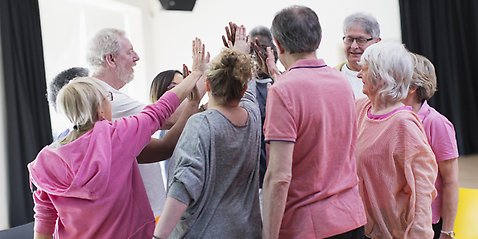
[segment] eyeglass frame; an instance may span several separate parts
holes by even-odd
[[[366,44],[366,43],[376,38],[372,37],[368,38],[364,38],[360,37],[356,38],[344,36],[343,37],[342,39],[344,43],[348,45],[352,45],[355,41],[357,45],[362,46]],[[346,42],[346,39],[351,39],[351,41],[350,43]],[[364,42],[361,42],[362,41]]]
[[[113,101],[114,97],[113,99],[113,93],[111,91],[107,91],[109,92],[105,95],[105,99],[107,99],[111,101]]]

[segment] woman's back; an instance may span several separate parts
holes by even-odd
[[[176,169],[170,185],[169,196],[184,200],[190,205],[173,233],[173,238],[179,237],[204,238],[259,238],[261,234],[261,222],[258,193],[259,179],[259,151],[261,131],[260,114],[255,97],[247,91],[240,105],[247,111],[248,119],[246,125],[240,126],[232,124],[230,120],[217,110],[209,110],[191,117],[181,138],[173,157],[177,160]],[[182,187],[177,187],[176,182],[182,182]]]

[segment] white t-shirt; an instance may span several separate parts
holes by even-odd
[[[355,97],[356,100],[359,99],[367,97],[362,91],[363,87],[363,83],[361,79],[357,77],[358,71],[354,71],[348,68],[346,64],[343,64],[342,69],[341,67],[341,72],[343,72],[346,76],[352,87]]]
[[[156,217],[160,216],[163,207],[165,202],[166,196],[163,180],[160,163],[156,162],[157,163],[141,164],[138,165],[148,197],[154,216]],[[112,107],[112,120],[137,114],[141,112],[146,105],[139,102],[131,98],[122,92],[115,89],[103,81],[99,80],[100,84],[107,90],[112,92],[113,96]]]

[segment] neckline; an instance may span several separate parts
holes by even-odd
[[[289,71],[296,69],[305,69],[318,68],[322,68],[328,66],[325,64],[323,65],[315,65],[299,66],[294,66],[290,68],[289,67]]]
[[[238,107],[243,108],[241,109],[245,110],[247,117],[245,123],[241,125],[238,125],[234,123],[222,112],[216,108],[209,109],[206,111],[214,112],[212,111],[216,112],[229,122],[230,124],[236,128],[244,128],[248,125],[250,120],[249,116],[249,112],[244,108],[240,106]]]
[[[413,107],[404,105],[394,109],[391,111],[387,113],[383,114],[372,114],[371,111],[371,104],[370,106],[367,110],[367,116],[369,119],[376,120],[382,120],[387,118],[393,114],[399,111],[407,110],[408,111],[412,111],[412,108]]]

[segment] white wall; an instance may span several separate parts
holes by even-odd
[[[159,67],[157,71],[173,68],[179,68],[182,63],[190,63],[190,43],[194,36],[200,37],[206,44],[207,49],[214,55],[218,53],[222,45],[221,37],[224,33],[224,26],[230,21],[245,25],[248,30],[258,25],[270,27],[274,16],[282,8],[290,6],[293,2],[286,0],[264,0],[260,1],[254,0],[229,1],[219,0],[197,0],[195,8],[192,12],[180,12],[160,10],[155,12],[154,25],[153,31],[155,35],[155,64]],[[359,5],[356,0],[340,0],[336,1],[320,0],[302,0],[295,4],[305,5],[313,9],[319,17],[323,32],[323,39],[318,51],[318,56],[324,58],[329,65],[335,65],[341,62],[344,58],[342,51],[342,38],[343,34],[342,27],[343,19],[349,14],[360,11],[367,12],[375,16],[381,25],[382,39],[386,40],[401,41],[401,36],[398,0],[362,0]]]
[[[7,157],[6,156],[6,125],[5,118],[6,112],[4,88],[4,81],[3,68],[2,57],[0,57],[0,210],[0,230],[4,229],[9,227],[8,218],[8,201],[7,197],[8,187],[7,189],[8,182],[6,164]],[[0,56],[2,51],[1,46],[0,47]]]
[[[122,89],[138,100],[147,102],[150,82],[158,72],[169,69],[180,69],[183,62],[191,66],[191,41],[196,35],[202,39],[213,56],[217,54],[222,47],[221,37],[224,33],[224,26],[230,21],[245,25],[249,30],[258,25],[270,26],[275,12],[294,3],[287,0],[244,0],[238,1],[216,0],[197,0],[193,12],[169,11],[162,10],[158,0],[39,0],[41,17],[46,73],[47,81],[51,80],[58,72],[74,66],[86,66],[86,45],[94,33],[103,27],[112,27],[124,29],[133,44],[141,59],[135,69],[135,80]],[[383,40],[401,41],[401,36],[398,0],[363,0],[359,2],[352,0],[327,1],[323,0],[303,0],[295,4],[310,6],[318,14],[323,30],[323,39],[317,55],[324,58],[329,65],[333,66],[343,61],[342,42],[342,21],[348,15],[358,11],[369,12],[377,18],[381,26]],[[0,138],[0,229],[7,224],[2,223],[2,218],[6,218],[6,185],[4,169],[5,163],[4,136]],[[51,109],[54,130],[63,130],[69,125]],[[0,106],[0,127],[4,125],[4,108]],[[6,132],[1,128],[1,132]]]

